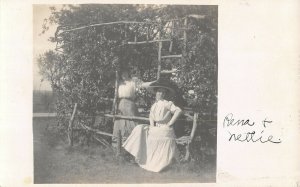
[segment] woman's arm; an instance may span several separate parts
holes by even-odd
[[[182,114],[182,110],[179,108],[177,108],[174,113],[171,119],[167,124],[167,126],[171,127],[176,121],[178,117]]]
[[[154,121],[151,114],[150,113],[149,119],[150,123],[150,127],[154,127]]]
[[[153,105],[152,106],[150,109],[149,117],[150,127],[154,127],[154,123],[153,112],[153,108],[155,104]]]
[[[144,88],[144,82],[140,79],[137,77],[132,77],[131,79],[134,83],[135,87],[135,91],[137,91],[141,89],[142,88]]]

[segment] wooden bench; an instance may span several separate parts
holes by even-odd
[[[184,157],[184,161],[185,161],[189,160],[190,156],[190,143],[193,141],[198,124],[197,119],[198,121],[198,113],[193,113],[193,115],[190,115],[191,112],[185,112],[184,110],[184,114],[187,118],[187,122],[188,121],[192,121],[193,123],[190,135],[188,136],[183,136],[176,139],[176,143],[182,145],[184,145],[186,149],[186,152]],[[142,121],[146,121],[148,124],[149,122],[149,118],[145,117],[131,116],[126,116],[118,115],[106,114],[103,116],[118,119],[137,120]],[[117,144],[117,155],[120,155],[121,151],[121,147],[122,141],[121,132],[118,133]],[[182,120],[186,120],[186,119],[178,119],[179,121]]]
[[[183,110],[183,115],[188,118],[184,119],[178,119],[178,121],[192,121],[192,127],[191,132],[189,136],[183,136],[176,139],[177,144],[185,146],[185,152],[184,161],[188,161],[190,157],[190,143],[193,141],[198,124],[198,113],[194,112],[190,110]],[[98,116],[105,117],[107,117],[115,119],[122,119],[133,120],[144,121],[149,124],[149,118],[146,117],[132,116],[115,115],[111,114],[98,114]],[[68,133],[69,145],[73,147],[73,123],[76,113],[77,107],[77,103],[76,103],[73,110],[69,123],[68,129]],[[96,134],[113,137],[113,134],[106,132],[101,131],[97,129],[94,129],[84,124],[81,124],[82,128],[86,130],[90,131]],[[119,156],[121,155],[121,151],[122,141],[121,132],[118,133],[117,144],[117,153],[115,153]],[[98,141],[106,146],[107,146],[107,142],[101,142],[98,138]]]

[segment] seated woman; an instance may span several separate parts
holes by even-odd
[[[171,102],[164,99],[167,93],[174,94],[174,90],[168,86],[168,84],[159,80],[151,83],[145,88],[151,92],[156,92],[156,101],[151,108],[149,117],[150,121],[150,125],[139,125],[135,127],[130,135],[123,145],[124,148],[135,157],[137,163],[143,168],[147,170],[155,172],[159,172],[171,163],[173,159],[178,159],[179,154],[176,146],[175,135],[173,128],[173,124],[182,112],[182,110]]]

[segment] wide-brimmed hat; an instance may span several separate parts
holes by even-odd
[[[143,87],[147,89],[146,90],[150,92],[151,93],[155,93],[156,89],[158,88],[162,88],[166,89],[169,93],[171,95],[175,95],[175,89],[173,88],[172,87],[171,83],[162,79],[158,79],[158,80],[150,82],[147,82],[143,83]]]
[[[125,72],[127,72],[129,75],[131,73],[130,69],[128,67],[122,66],[119,71],[120,73],[121,74]]]

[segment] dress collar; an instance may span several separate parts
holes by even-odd
[[[164,99],[160,99],[160,100],[155,101],[155,103],[166,101]]]

